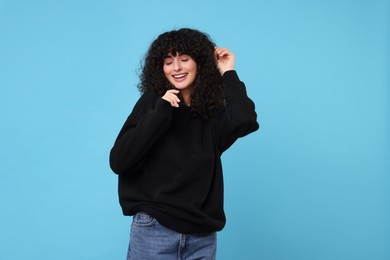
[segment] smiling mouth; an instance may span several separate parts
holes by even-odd
[[[171,76],[176,79],[181,79],[187,76],[188,74],[189,73],[185,73],[183,74],[179,74]]]

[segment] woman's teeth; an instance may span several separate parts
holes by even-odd
[[[173,75],[173,77],[178,79],[181,78],[185,77],[187,74],[181,74],[179,75]]]

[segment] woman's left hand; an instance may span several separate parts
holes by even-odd
[[[234,70],[235,61],[235,57],[232,52],[231,52],[226,48],[215,47],[215,56],[217,63],[218,68],[222,76],[226,71],[233,70]]]

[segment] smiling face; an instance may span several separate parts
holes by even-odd
[[[172,54],[168,54],[164,61],[163,66],[163,70],[166,77],[172,86],[179,90],[191,90],[194,82],[196,78],[197,69],[197,65],[195,61],[191,56],[184,54],[177,54],[178,55],[174,56]]]

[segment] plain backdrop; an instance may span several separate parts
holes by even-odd
[[[37,259],[41,260],[98,259],[126,259],[131,218],[123,216],[117,199],[117,176],[111,172],[108,163],[109,151],[122,125],[139,96],[136,86],[141,61],[150,43],[162,32],[183,27],[191,27],[207,32],[219,46],[228,47],[237,57],[236,69],[255,103],[261,130],[240,140],[224,156],[226,228],[218,234],[218,260],[389,260],[390,254],[390,2],[385,0],[210,1],[51,0],[0,0],[0,260]]]

